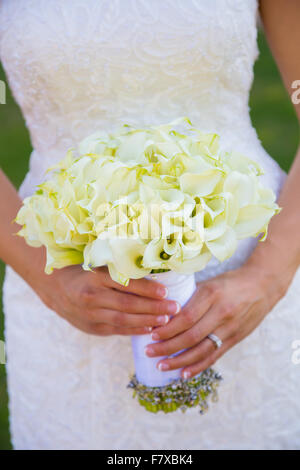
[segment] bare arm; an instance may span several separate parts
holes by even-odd
[[[283,287],[288,285],[300,263],[300,212],[299,208],[300,200],[300,149],[298,151],[279,198],[279,204],[283,209],[280,214],[271,221],[267,240],[259,245],[249,260],[249,265],[266,267],[270,276],[282,276]],[[300,79],[300,27],[300,2],[296,0],[275,0],[261,0],[260,5],[261,15],[269,43],[282,75],[283,80],[290,95],[295,91],[291,86],[294,80]],[[295,105],[295,109],[300,121],[300,104]]]
[[[0,218],[1,222],[0,239],[0,257],[5,263],[11,265],[16,272],[32,286],[43,281],[46,277],[43,271],[43,267],[45,263],[45,248],[33,248],[27,245],[24,239],[14,235],[19,231],[21,227],[12,221],[15,217],[22,203],[20,198],[15,188],[2,171],[0,171]]]

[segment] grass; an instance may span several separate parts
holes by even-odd
[[[280,76],[262,33],[260,32],[258,37],[260,56],[255,65],[255,77],[250,98],[251,117],[260,139],[267,152],[273,156],[284,170],[288,171],[290,167],[298,145],[298,124],[294,110],[287,93],[283,86]],[[15,185],[18,188],[28,169],[28,161],[31,149],[29,136],[19,109],[8,90],[6,105],[0,105],[0,120],[1,124],[0,131],[0,161],[1,167]],[[0,449],[11,449],[9,434],[5,367],[0,364]],[[0,297],[0,339],[3,339],[3,319],[2,306]],[[2,285],[4,274],[4,265],[0,261],[0,286]],[[6,80],[2,69],[0,67],[0,79]]]

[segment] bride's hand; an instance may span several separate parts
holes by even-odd
[[[87,333],[104,336],[117,334],[122,335],[144,334],[150,332],[152,327],[165,324],[169,319],[168,315],[174,314],[178,308],[178,304],[173,301],[163,300],[167,294],[166,288],[162,285],[150,280],[142,279],[130,281],[126,288],[111,280],[106,268],[98,268],[92,272],[85,271],[79,266],[72,266],[58,270],[54,270],[51,275],[44,275],[38,286],[33,286],[45,304],[74,326]]]
[[[167,358],[158,362],[157,367],[163,371],[182,368],[181,376],[186,379],[199,373],[209,367],[229,349],[251,333],[260,323],[272,308],[285,293],[289,282],[282,282],[272,276],[268,276],[260,270],[248,267],[244,267],[233,271],[227,272],[211,280],[197,284],[197,291],[189,302],[178,315],[171,319],[168,325],[155,329],[152,334],[153,341],[163,340],[147,346],[146,353],[149,357],[162,356],[169,356],[182,350],[188,349],[172,358]],[[223,342],[222,346],[217,350],[212,340],[206,337],[212,333],[218,336]]]

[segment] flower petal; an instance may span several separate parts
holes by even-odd
[[[224,234],[220,237],[214,240],[208,241],[206,243],[207,248],[209,249],[213,256],[215,256],[221,262],[228,258],[232,256],[236,249],[237,245],[237,239],[235,231],[229,227]]]
[[[180,176],[179,180],[181,190],[191,195],[201,197],[210,195],[214,190],[216,186],[222,178],[222,174],[219,170],[215,170],[207,170],[200,174],[186,173]]]
[[[238,218],[234,228],[237,234],[237,237],[240,239],[248,237],[254,237],[265,231],[266,223],[267,225],[271,218],[276,212],[276,208],[272,207],[256,205],[252,205],[244,207],[240,210]]]

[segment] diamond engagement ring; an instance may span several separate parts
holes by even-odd
[[[217,335],[213,334],[209,334],[207,337],[214,343],[216,349],[218,349],[222,346],[223,342],[222,341]]]

